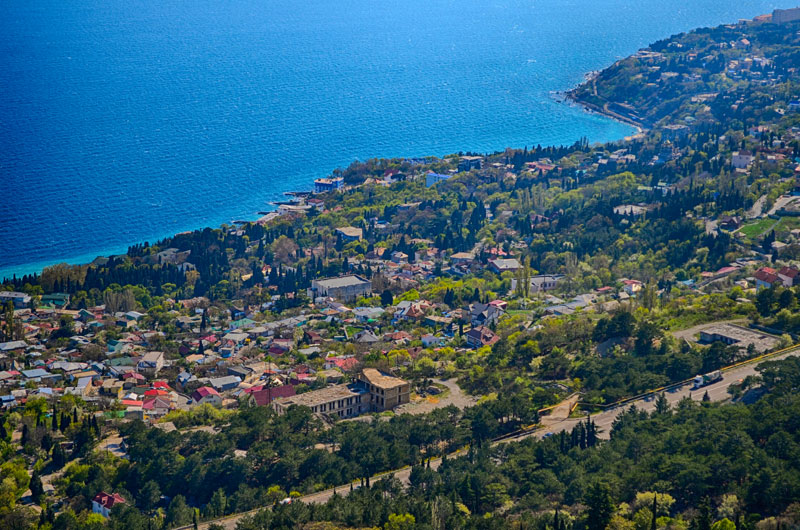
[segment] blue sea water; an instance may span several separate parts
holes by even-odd
[[[285,191],[308,188],[312,180],[354,160],[372,157],[440,155],[461,151],[494,151],[510,146],[571,143],[584,136],[597,143],[630,135],[630,127],[555,100],[551,94],[579,83],[586,72],[599,69],[655,40],[696,27],[729,22],[797,4],[797,0],[391,0],[4,0],[0,5],[0,277],[31,272],[58,261],[86,262],[98,255],[123,252],[129,244],[242,218],[252,218]]]

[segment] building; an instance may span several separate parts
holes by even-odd
[[[669,140],[673,142],[685,138],[689,133],[689,129],[686,125],[678,124],[671,124],[665,126],[662,130],[662,139],[665,141]]]
[[[15,309],[20,309],[29,307],[31,302],[31,296],[22,292],[6,291],[2,291],[0,294],[0,306],[5,306],[8,302],[12,303]]]
[[[337,235],[339,235],[344,242],[359,241],[363,238],[363,229],[347,226],[349,227],[345,227],[337,228],[336,231]]]
[[[784,266],[776,273],[783,283],[784,287],[791,287],[799,283],[800,283],[800,270],[794,267],[788,267]]]
[[[431,171],[426,174],[426,187],[431,187],[435,185],[440,182],[445,181],[452,177],[452,175],[446,174],[439,174]]]
[[[305,406],[310,408],[312,412],[342,418],[354,417],[369,411],[369,392],[359,383],[336,385],[322,389],[292,396],[273,400],[271,405],[278,414],[284,414],[291,406]]]
[[[53,293],[51,294],[47,294],[42,296],[40,302],[42,306],[50,306],[62,309],[68,307],[70,300],[70,295],[65,293]]]
[[[466,172],[475,169],[480,170],[482,166],[483,157],[479,156],[461,156],[458,166],[458,172]]]
[[[560,282],[564,279],[564,275],[537,275],[529,278],[530,288],[530,293],[537,293],[552,290],[556,288]],[[517,287],[517,279],[512,279],[511,288],[513,292]]]
[[[249,401],[251,405],[258,406],[265,406],[270,404],[275,400],[281,398],[288,398],[296,395],[294,386],[290,385],[281,385],[283,386],[271,387],[265,387],[250,393]]]
[[[212,387],[205,386],[197,389],[191,396],[196,405],[208,403],[218,407],[222,405],[222,398],[218,392]]]
[[[381,412],[385,410],[390,410],[399,405],[410,402],[410,383],[397,377],[391,376],[372,368],[366,368],[358,375],[358,380],[369,393],[369,402],[370,410],[376,412]]]
[[[234,375],[222,376],[224,377],[213,378],[209,379],[209,384],[213,387],[220,392],[232,390],[238,387],[242,380],[239,376]]]
[[[772,14],[772,22],[778,24],[782,24],[794,21],[800,20],[800,8],[793,8],[791,9],[775,9]]]
[[[338,178],[322,178],[314,180],[314,189],[315,193],[322,193],[326,192],[335,191],[342,189],[344,185],[344,179],[340,177]]]
[[[137,370],[141,373],[154,378],[164,366],[164,354],[161,352],[148,352],[142,357],[137,366]]]
[[[782,280],[775,269],[768,267],[761,267],[754,275],[756,282],[756,286],[757,290],[764,288],[768,289],[776,285],[784,284]]]
[[[503,259],[502,257],[497,259],[489,260],[490,268],[495,272],[499,274],[505,272],[512,272],[516,271],[521,268],[521,265],[517,259],[513,258]]]
[[[757,353],[763,353],[777,346],[780,342],[777,337],[758,331],[730,324],[720,324],[705,329],[700,332],[700,341],[706,343],[711,343],[719,341],[729,345],[734,345],[742,349],[747,349],[752,345]]]
[[[751,152],[747,151],[736,151],[732,153],[732,159],[731,163],[734,168],[739,169],[746,169],[749,165],[753,163],[754,157]]]
[[[494,344],[499,340],[499,336],[497,335],[488,328],[484,326],[478,326],[473,328],[465,334],[466,342],[470,347],[477,348],[484,346],[490,346]]]
[[[345,301],[354,301],[361,297],[370,295],[372,291],[371,286],[371,282],[357,275],[342,276],[342,277],[313,280],[309,295],[313,298],[322,297],[330,297]]]
[[[104,517],[108,518],[113,507],[119,504],[125,504],[126,500],[117,493],[109,494],[101,491],[92,499],[92,509],[94,513],[100,514]]]

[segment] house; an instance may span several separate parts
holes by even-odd
[[[15,309],[20,309],[29,307],[31,302],[31,296],[22,292],[8,291],[0,291],[0,306],[4,306],[9,303],[12,303]]]
[[[470,347],[477,348],[484,346],[490,346],[499,341],[500,337],[497,335],[487,327],[483,326],[478,326],[473,328],[465,334],[466,342]]]
[[[504,313],[503,309],[502,309],[496,305],[479,303],[474,303],[469,306],[469,313],[470,323],[474,326],[480,326],[489,325],[496,322]]]
[[[113,507],[119,504],[125,504],[126,500],[117,493],[110,494],[101,491],[92,499],[92,509],[94,513],[100,514],[104,517],[108,518]]]
[[[217,391],[221,392],[237,388],[242,381],[240,377],[234,375],[230,375],[221,377],[209,379],[209,384],[217,390]]]
[[[336,233],[344,242],[359,241],[363,238],[363,229],[349,226],[347,227],[336,228]]]
[[[459,252],[451,255],[450,260],[453,265],[462,265],[460,264],[468,265],[472,263],[475,258],[474,254],[466,252]]]
[[[360,344],[372,344],[378,342],[380,340],[372,331],[368,330],[362,330],[353,335],[353,342]]]
[[[500,274],[504,272],[514,272],[520,269],[521,265],[517,259],[513,258],[507,259],[497,259],[489,260],[489,264],[491,269],[496,273]]]
[[[626,279],[622,281],[623,286],[623,290],[630,296],[632,296],[643,288],[643,284],[641,281],[629,279]]]
[[[426,175],[426,187],[431,187],[437,184],[437,183],[445,181],[452,177],[452,175],[446,174],[440,174],[430,171]]]
[[[312,285],[309,294],[312,298],[327,297],[331,297],[343,301],[354,301],[361,297],[370,295],[372,291],[371,286],[371,282],[357,275],[349,275],[339,277],[316,280],[312,280]]]
[[[391,261],[398,264],[404,264],[408,262],[409,255],[400,251],[395,251],[391,253]]]
[[[800,270],[794,267],[788,267],[784,266],[776,273],[782,282],[785,287],[791,287],[795,285],[800,283]]]
[[[339,190],[343,188],[344,184],[344,180],[341,176],[337,178],[322,178],[314,180],[314,193],[322,193],[326,192]]]
[[[218,392],[213,388],[206,386],[204,386],[193,392],[191,397],[195,404],[199,405],[209,403],[217,407],[222,406],[222,398]]]
[[[769,267],[761,267],[754,275],[756,282],[757,291],[763,288],[770,288],[774,286],[783,284],[783,280],[778,275],[776,270]]]
[[[410,385],[406,380],[391,376],[372,368],[366,368],[358,375],[358,380],[369,393],[369,403],[371,411],[380,412],[386,410],[390,410],[399,405],[410,402]]]
[[[755,158],[750,151],[736,151],[732,153],[732,159],[731,164],[734,168],[739,169],[745,169],[751,164],[752,164]]]
[[[147,352],[141,359],[137,365],[137,371],[148,376],[153,377],[157,376],[158,372],[164,367],[164,356],[163,352]]]
[[[369,393],[360,383],[337,385],[288,397],[273,400],[271,405],[278,414],[283,414],[293,406],[304,406],[310,408],[312,413],[345,418],[355,417],[369,410]]]
[[[552,290],[556,288],[560,282],[564,279],[564,275],[537,275],[529,278],[530,288],[530,293],[537,293]],[[516,289],[517,283],[517,278],[512,279],[511,287],[512,291]]]
[[[458,172],[466,172],[475,169],[480,170],[482,166],[483,157],[479,156],[461,156],[458,166]]]
[[[434,347],[438,347],[443,346],[445,342],[445,338],[432,335],[428,334],[421,337],[423,346],[427,348]]]
[[[378,319],[385,313],[384,309],[377,307],[357,307],[353,309],[354,316],[359,320],[363,322],[367,322]]]

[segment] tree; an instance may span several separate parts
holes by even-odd
[[[222,488],[215,490],[206,508],[209,516],[215,517],[225,515],[227,507],[227,498]]]
[[[153,480],[146,482],[140,491],[137,497],[141,508],[146,512],[152,511],[157,505],[161,496],[161,492],[157,483]]]
[[[589,530],[604,530],[610,522],[615,510],[615,506],[612,499],[609,487],[605,484],[600,482],[595,482],[588,490],[584,500],[587,507],[586,514],[586,528]]]
[[[410,514],[393,514],[395,513],[389,515],[388,522],[384,526],[384,530],[414,530],[416,523],[415,517]]]
[[[655,403],[655,407],[656,413],[661,414],[666,414],[670,412],[670,406],[668,400],[663,392],[658,395]]]
[[[31,497],[36,504],[39,504],[44,493],[43,485],[41,479],[40,475],[38,470],[34,469],[30,482],[29,487],[31,491]]]
[[[170,527],[188,524],[192,521],[193,511],[185,502],[185,498],[181,495],[176,495],[170,503],[166,513],[166,524]]]
[[[393,295],[389,289],[385,289],[380,295],[381,305],[385,307],[392,305],[394,299]]]
[[[712,522],[712,513],[710,500],[708,496],[707,496],[702,499],[700,504],[698,507],[698,514],[693,521],[693,525],[696,530],[711,530]]]

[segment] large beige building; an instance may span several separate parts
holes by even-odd
[[[392,409],[399,405],[410,402],[410,386],[409,382],[399,378],[385,374],[375,369],[367,368],[362,371],[359,375],[359,380],[364,387],[369,393],[369,404],[372,411],[379,412]]]
[[[284,414],[292,405],[309,407],[313,412],[341,418],[347,418],[357,416],[362,413],[369,411],[369,395],[362,385],[356,383],[336,385],[322,389],[292,396],[273,400],[271,404],[274,410],[280,414]]]
[[[359,376],[355,383],[335,385],[322,389],[273,400],[271,405],[276,412],[283,414],[292,406],[305,406],[310,408],[312,412],[340,418],[351,418],[367,412],[379,412],[392,409],[397,406],[409,402],[410,398],[410,384],[405,380],[385,374],[375,369],[367,368]]]

